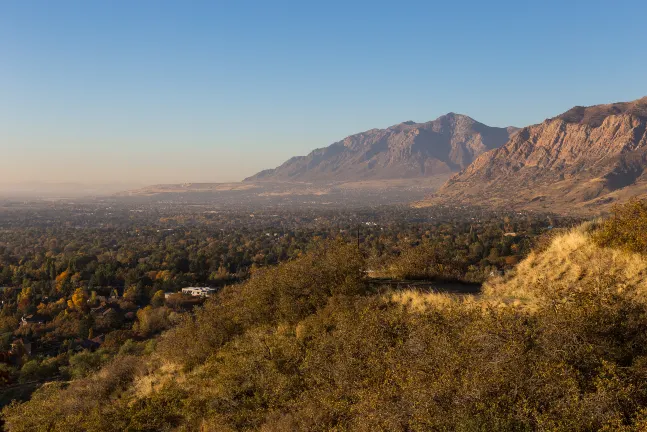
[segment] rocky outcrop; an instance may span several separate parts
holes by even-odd
[[[641,193],[647,189],[645,169],[647,165],[647,97],[633,102],[574,108],[561,115],[539,124],[521,129],[502,147],[482,154],[468,167],[454,176],[435,194],[421,204],[453,203],[491,205],[499,205],[556,210],[604,205]]]
[[[505,143],[517,129],[490,127],[463,115],[450,113],[432,121],[425,123],[406,122],[384,129],[374,129],[348,137],[325,148],[315,150],[306,156],[292,158],[276,169],[264,170],[245,181],[301,181],[306,182],[412,178],[444,175],[448,176],[466,167],[478,156]]]

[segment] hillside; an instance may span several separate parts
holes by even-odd
[[[348,137],[325,148],[315,150],[306,156],[294,157],[277,168],[263,171],[244,181],[289,181],[310,182],[333,181],[352,181],[376,179],[395,179],[440,176],[447,176],[466,167],[480,154],[503,145],[517,129],[512,127],[506,128],[489,127],[463,115],[450,113],[432,121],[424,123],[404,122],[385,129],[374,129]]]
[[[434,195],[419,205],[449,204],[474,204],[560,211],[581,211],[592,210],[647,192],[647,97],[632,102],[574,108],[540,124],[523,128],[503,146],[481,155],[468,167],[454,176]]]
[[[67,383],[51,383],[40,388],[28,403],[11,405],[3,410],[6,430],[14,432],[47,430],[130,431],[200,430],[205,431],[273,431],[380,430],[401,431],[460,430],[643,431],[647,426],[647,359],[646,237],[630,227],[647,225],[647,206],[636,204],[620,212],[621,217],[597,226],[589,224],[555,235],[506,275],[490,280],[481,296],[460,297],[410,290],[374,291],[364,278],[365,261],[355,247],[339,243],[320,246],[290,262],[257,273],[246,283],[227,287],[189,319],[184,319],[153,343],[130,343],[116,358],[94,373]]]

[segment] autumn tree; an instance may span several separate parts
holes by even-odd
[[[89,297],[87,291],[81,288],[77,288],[74,292],[71,298],[68,302],[68,308],[73,309],[80,311],[85,311],[88,307],[88,301]]]

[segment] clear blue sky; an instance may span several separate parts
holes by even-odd
[[[409,120],[428,121],[450,111],[467,114],[486,124],[521,126],[536,123],[574,106],[635,99],[647,95],[647,1],[584,1],[291,1],[50,1],[0,0],[0,182],[44,181],[120,182],[234,181],[357,132]]]

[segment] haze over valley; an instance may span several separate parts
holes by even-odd
[[[593,214],[608,210],[613,205],[645,193],[647,187],[643,177],[647,159],[644,155],[647,144],[647,97],[633,101],[590,106],[578,106],[538,124],[521,128],[511,127],[500,128],[487,126],[465,115],[450,113],[425,123],[403,122],[385,129],[373,129],[349,136],[324,148],[315,150],[305,156],[292,157],[276,168],[264,170],[240,182],[163,184],[129,188],[123,184],[94,185],[33,183],[0,186],[0,194],[7,198],[86,199],[105,197],[120,200],[169,200],[211,203],[221,205],[284,205],[317,204],[330,206],[396,204],[423,206],[444,205],[526,209],[568,213]]]
[[[594,213],[604,211],[612,205],[642,194],[646,188],[642,176],[647,160],[642,155],[646,147],[647,97],[633,101],[585,107],[578,106],[538,124],[520,128],[513,127],[499,128],[486,126],[465,115],[450,113],[426,123],[404,122],[385,129],[374,129],[347,137],[324,148],[315,150],[305,156],[293,157],[276,168],[264,170],[237,183],[193,183],[153,185],[117,193],[114,197],[127,198],[172,199],[199,201],[295,205],[306,202],[332,205],[385,204],[411,204],[415,206],[448,205],[476,205],[573,213]]]

